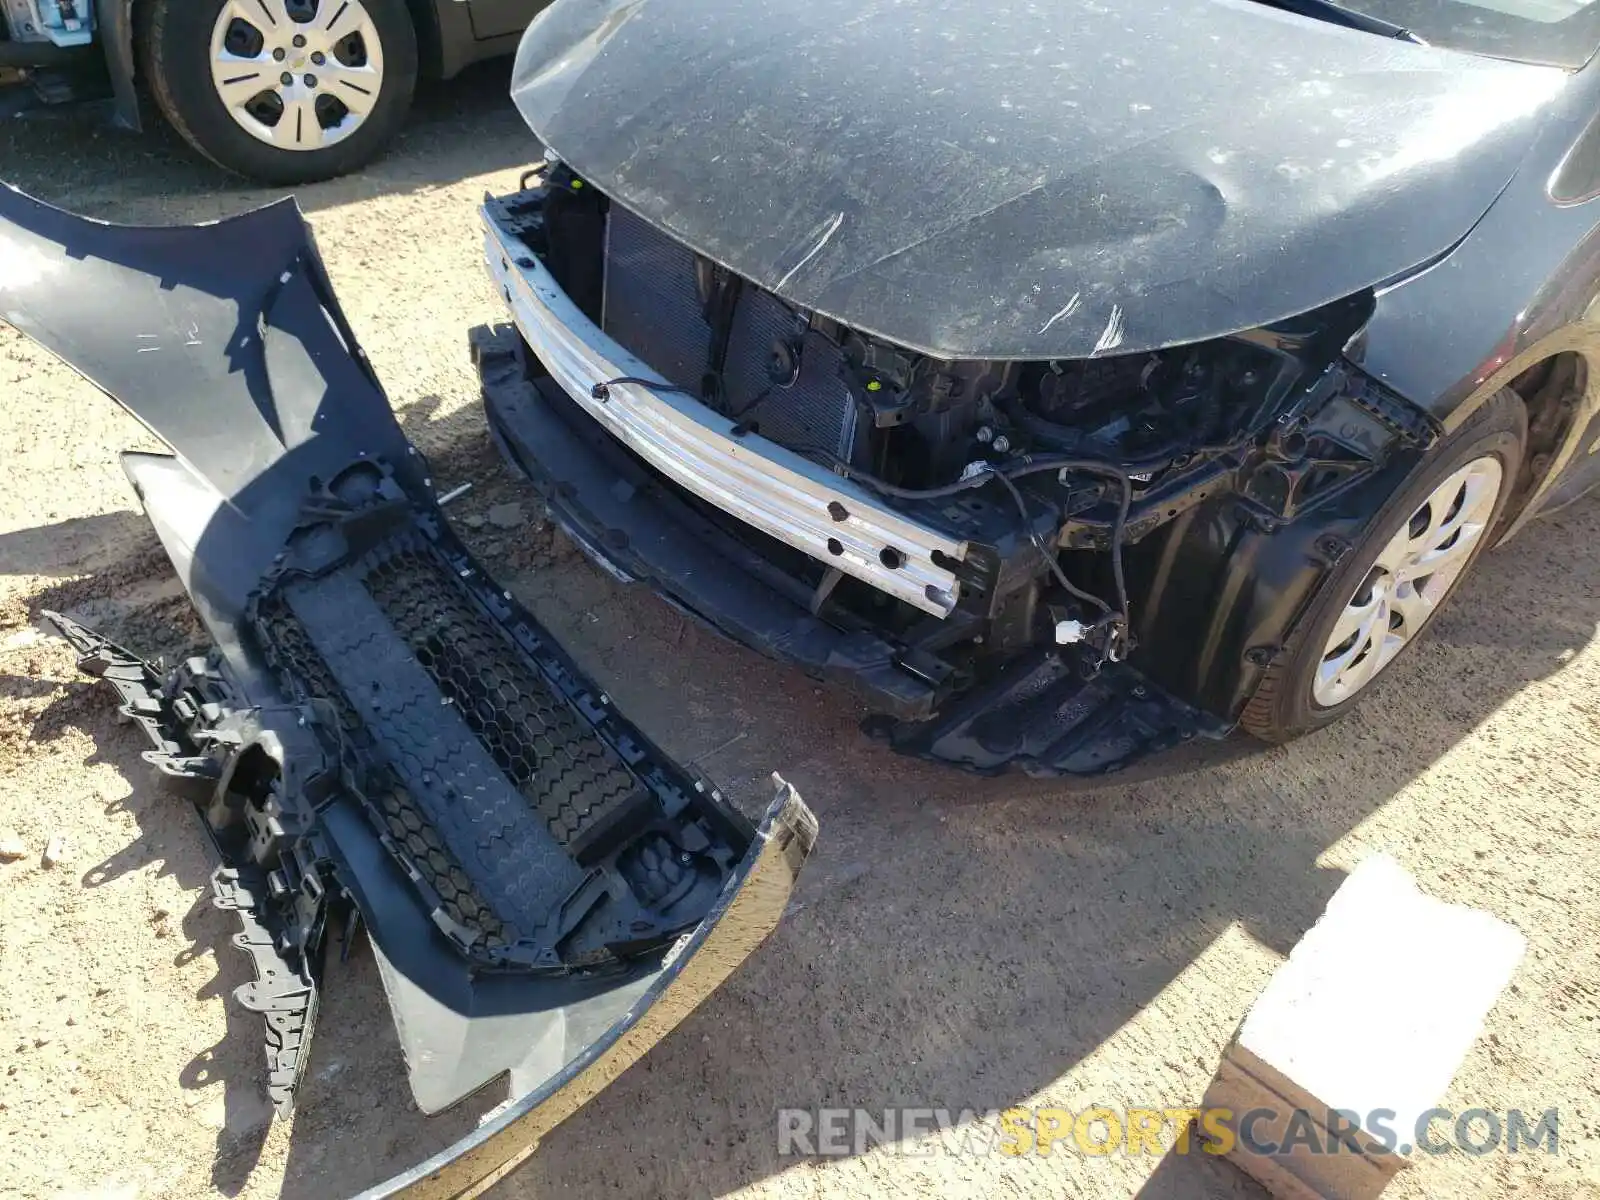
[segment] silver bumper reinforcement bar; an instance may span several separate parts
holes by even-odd
[[[733,436],[734,423],[686,394],[611,380],[628,377],[667,381],[597,327],[568,297],[527,245],[482,207],[488,270],[511,308],[515,323],[536,357],[574,401],[653,468],[696,495],[756,529],[927,613],[947,617],[959,599],[960,580],[934,556],[961,562],[968,544],[935,532],[891,510],[869,491],[758,435]]]

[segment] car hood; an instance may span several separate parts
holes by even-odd
[[[1245,0],[1074,0],[996,5],[988,0],[559,0],[528,29],[517,58],[512,95],[533,132],[586,180],[701,253],[792,302],[909,347],[945,357],[1062,358],[1151,349],[1263,325],[1370,286],[1444,253],[1472,228],[1514,173],[1542,110],[1567,78],[1562,71],[1468,56],[1319,23]]]

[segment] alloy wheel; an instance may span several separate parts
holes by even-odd
[[[1499,457],[1487,455],[1469,461],[1440,482],[1386,543],[1337,619],[1327,642],[1312,685],[1313,700],[1325,709],[1344,703],[1365,687],[1423,628],[1458,581],[1491,521],[1504,476]]]

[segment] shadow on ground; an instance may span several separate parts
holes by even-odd
[[[196,900],[185,912],[153,916],[176,927],[169,945],[175,966],[214,953],[216,972],[195,998],[225,998],[226,1034],[187,1063],[174,1082],[186,1105],[202,1103],[201,1091],[219,1086],[223,1105],[209,1177],[211,1189],[224,1196],[238,1196],[252,1181],[272,1129],[273,1111],[266,1095],[265,1020],[232,1002],[232,992],[252,978],[249,957],[231,945],[239,923],[211,903],[210,877],[219,860],[191,804],[162,782],[141,756],[150,745],[131,724],[118,720],[112,691],[87,680],[69,682],[63,689],[55,679],[0,669],[0,702],[28,701],[59,692],[50,703],[33,712],[25,733],[30,744],[43,750],[71,726],[90,734],[96,748],[85,765],[110,764],[130,783],[129,795],[106,808],[107,815],[126,814],[137,824],[137,835],[113,854],[82,869],[81,885],[91,892],[155,864],[157,877],[170,876]],[[329,931],[325,968],[338,1003],[326,1006],[318,1018],[316,1054],[300,1087],[301,1108],[293,1128],[296,1161],[312,1180],[337,1176],[371,1182],[393,1174],[421,1157],[414,1147],[453,1141],[471,1129],[492,1099],[471,1100],[439,1118],[427,1119],[411,1104],[376,965],[364,939],[337,924]],[[44,610],[63,610],[140,653],[170,662],[204,650],[205,634],[180,588],[169,597],[170,566],[146,525],[125,554],[103,547],[104,569],[99,575],[62,579],[27,598],[26,618],[45,629]],[[381,1113],[381,1134],[367,1133],[357,1144],[341,1145],[341,1131],[359,1113]],[[325,1186],[309,1183],[303,1195],[328,1196]]]
[[[142,514],[129,510],[65,519],[53,523],[0,534],[0,575],[59,577],[98,570],[124,556],[131,548],[148,544],[153,536]]]
[[[108,127],[100,104],[37,109],[24,116],[0,122],[0,179],[44,200],[92,216],[124,222],[161,223],[223,218],[281,197],[285,190],[259,187],[227,174],[201,157],[164,123],[154,122],[138,136]],[[308,213],[388,194],[423,190],[480,174],[522,166],[538,157],[538,146],[509,99],[510,59],[476,64],[451,81],[423,81],[407,124],[391,148],[367,169],[350,177],[293,189],[298,202]]]
[[[780,767],[816,810],[823,833],[794,911],[765,949],[663,1044],[549,1140],[502,1194],[533,1197],[567,1189],[612,1196],[721,1194],[797,1164],[777,1156],[775,1110],[782,1107],[930,1105],[984,1111],[1012,1106],[1051,1084],[1141,1010],[1231,924],[1285,954],[1316,918],[1343,875],[1317,866],[1319,857],[1527,684],[1553,675],[1594,637],[1600,618],[1600,565],[1589,551],[1600,528],[1600,506],[1591,497],[1486,559],[1422,646],[1392,669],[1360,714],[1299,743],[1205,772],[1086,794],[1023,779],[977,780],[896,758],[856,736],[848,706],[795,673],[727,648],[638,591],[625,591],[577,564],[516,582],[540,616],[645,728],[679,754],[696,754],[738,732],[748,735],[707,766],[741,793],[766,770]],[[1207,1194],[1213,1167],[1172,1157],[1146,1191],[1147,1198]],[[625,1130],[624,1143],[597,1148],[594,1129]]]
[[[96,749],[86,765],[110,763],[132,784],[128,795],[105,808],[108,817],[125,812],[138,826],[138,835],[117,852],[84,868],[80,884],[92,893],[154,863],[196,899],[185,913],[152,913],[153,923],[172,919],[180,932],[168,942],[176,966],[215,949],[217,973],[198,993],[200,999],[227,994],[250,978],[245,955],[232,952],[227,941],[236,930],[232,917],[211,907],[209,878],[217,859],[189,807],[155,780],[151,769],[139,756],[149,745],[131,726],[118,720],[109,691],[89,682],[75,682],[34,717],[30,733],[35,745],[48,745],[70,725],[92,734]],[[227,1035],[187,1064],[177,1081],[188,1103],[199,1102],[199,1089],[222,1085],[223,1116],[212,1173],[213,1185],[225,1195],[236,1195],[254,1167],[267,1131],[270,1111],[261,1082],[264,1076],[263,1030],[260,1020],[230,1005]],[[201,630],[185,602],[119,610],[101,609],[103,630],[114,639],[160,647],[174,655],[196,649]],[[33,616],[46,606],[71,607],[86,580],[52,587],[34,600]]]
[[[824,832],[795,907],[775,937],[683,1026],[549,1140],[499,1194],[719,1195],[796,1165],[777,1154],[773,1116],[778,1107],[933,1105],[982,1111],[1007,1107],[1047,1087],[1142,1009],[1231,924],[1285,953],[1315,918],[1342,877],[1317,865],[1319,855],[1436,761],[1521,687],[1559,672],[1600,623],[1600,562],[1587,552],[1600,532],[1600,504],[1583,501],[1487,559],[1424,646],[1393,669],[1361,714],[1299,743],[1195,774],[1085,794],[1027,779],[978,780],[894,756],[856,734],[857,711],[836,692],[710,636],[640,590],[621,587],[569,552],[518,571],[516,554],[485,557],[638,724],[681,759],[694,759],[752,804],[769,769],[781,768],[817,811]],[[358,947],[349,963],[333,963],[282,1192],[289,1198],[346,1194],[393,1174],[465,1133],[494,1095],[438,1120],[423,1119],[412,1106],[371,957]],[[219,1075],[227,1081],[231,1126],[220,1134],[214,1185],[231,1195],[248,1180],[263,1138],[261,1032],[257,1018],[231,1008],[229,1036],[193,1064],[185,1087]],[[74,688],[67,717],[94,725],[103,753],[133,779],[142,839],[96,871],[125,871],[159,841],[187,887],[203,891],[209,868],[202,837],[179,806],[155,802],[137,741]],[[468,518],[515,490],[480,441],[464,439],[435,461],[440,476],[480,482],[450,514],[481,550],[490,531]],[[1147,1198],[1216,1194],[1232,1176],[1205,1161],[1170,1158],[1148,1185]],[[223,951],[230,924],[202,902],[183,925],[194,944],[219,947],[219,991],[244,982],[244,959]],[[411,427],[427,420],[426,402],[401,416]]]

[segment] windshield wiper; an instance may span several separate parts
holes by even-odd
[[[1407,28],[1357,10],[1348,8],[1331,0],[1258,0],[1271,6],[1307,17],[1382,36],[1422,45],[1427,44]]]

